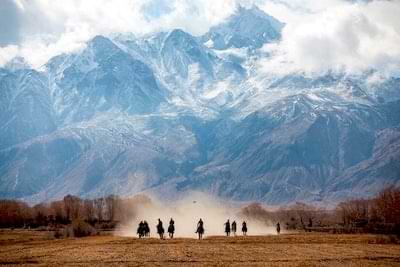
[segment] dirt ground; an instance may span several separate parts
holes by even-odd
[[[24,230],[1,230],[0,235],[0,265],[83,266],[93,265],[100,266],[118,266],[122,265],[137,266],[340,266],[400,266],[400,245],[392,244],[385,244],[388,239],[379,236],[369,235],[342,235],[310,233],[282,234],[278,236],[210,237],[203,240],[177,238],[172,240],[160,240],[153,238],[142,240],[136,238],[122,237],[111,235],[101,235],[92,237],[71,239],[52,239],[50,232],[41,232]]]

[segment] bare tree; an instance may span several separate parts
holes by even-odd
[[[95,199],[94,202],[95,215],[98,221],[102,221],[103,220],[104,206],[104,202],[103,198],[97,198],[99,199]]]
[[[81,201],[78,197],[70,195],[66,195],[63,200],[66,216],[69,221],[71,221],[75,219],[80,218],[81,206]]]

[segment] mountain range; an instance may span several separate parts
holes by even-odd
[[[388,185],[400,185],[400,78],[393,77],[373,82],[374,70],[358,75],[342,73],[326,73],[313,77],[300,73],[280,75],[258,71],[257,62],[266,55],[263,45],[279,42],[284,24],[254,6],[250,8],[240,7],[222,23],[213,27],[203,36],[194,36],[180,29],[137,37],[129,34],[116,34],[111,37],[96,36],[80,51],[53,57],[39,70],[32,69],[18,58],[0,69],[0,198],[17,198],[33,203],[61,198],[68,194],[91,198],[111,194],[127,196],[139,193],[155,194],[170,200],[190,190],[202,191],[227,199],[238,201],[259,201],[274,205],[302,201],[316,203],[331,203],[354,197],[369,197]]]

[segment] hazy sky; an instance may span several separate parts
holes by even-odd
[[[52,56],[81,49],[86,41],[98,34],[106,35],[117,32],[131,32],[138,35],[155,31],[181,28],[195,35],[199,35],[207,31],[209,27],[222,21],[234,11],[237,4],[248,5],[256,4],[267,13],[286,23],[281,43],[263,48],[273,53],[273,57],[262,61],[263,68],[268,71],[298,71],[317,72],[329,70],[337,70],[358,71],[373,67],[387,73],[398,73],[400,62],[400,1],[373,0],[375,1],[326,0],[168,0],[0,0],[0,65],[4,65],[8,60],[17,55],[24,57],[35,67],[41,66]]]

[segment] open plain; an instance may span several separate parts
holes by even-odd
[[[400,245],[390,243],[390,238],[374,235],[350,235],[307,233],[298,233],[262,236],[232,237],[212,236],[200,241],[195,239],[183,238],[160,240],[155,238],[143,239],[128,237],[123,237],[112,234],[101,234],[93,237],[60,239],[54,239],[51,232],[42,231],[14,230],[1,230],[0,235],[0,265],[76,266],[119,266],[123,265],[136,266],[340,266],[400,266]]]

